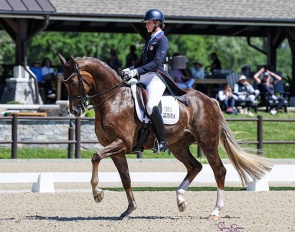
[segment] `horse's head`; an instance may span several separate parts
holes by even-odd
[[[84,70],[82,70],[77,61],[75,61],[73,57],[70,57],[70,60],[67,62],[62,55],[59,54],[59,58],[62,65],[64,69],[64,83],[66,86],[68,93],[70,113],[77,117],[82,115],[86,111],[87,103],[87,97],[89,92],[93,86],[93,79],[91,74]]]

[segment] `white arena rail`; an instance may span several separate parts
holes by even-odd
[[[91,172],[45,172],[41,173],[0,173],[0,183],[33,183],[32,192],[55,192],[54,183],[89,183],[91,178]],[[249,191],[269,191],[269,187],[268,182],[295,182],[295,165],[274,165],[272,171],[265,176],[261,181],[253,181],[248,184],[247,189]],[[130,175],[133,183],[167,183],[176,182],[181,183],[187,172],[131,172]],[[198,183],[215,183],[214,175],[210,166],[206,164],[193,182]],[[119,174],[116,172],[99,172],[99,181],[102,183],[110,183],[121,182]],[[234,167],[230,164],[226,164],[225,166],[227,170],[226,182],[240,182],[240,179]]]

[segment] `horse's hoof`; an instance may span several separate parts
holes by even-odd
[[[188,202],[184,201],[182,203],[178,205],[178,208],[180,212],[182,212],[186,209],[187,205],[187,203]]]
[[[216,221],[220,219],[220,217],[219,216],[210,214],[209,217],[210,220],[212,220]]]
[[[130,220],[130,216],[126,215],[121,215],[119,218],[119,220],[126,220],[124,221],[129,220]]]
[[[94,199],[96,203],[98,203],[102,201],[104,197],[104,193],[102,189],[101,191],[96,194],[93,194]]]

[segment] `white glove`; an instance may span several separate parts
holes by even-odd
[[[124,73],[128,73],[130,70],[130,68],[125,68],[127,69],[123,69],[122,72]]]
[[[129,78],[134,78],[132,77],[138,76],[138,72],[137,69],[132,69],[134,70],[130,70],[127,74]]]

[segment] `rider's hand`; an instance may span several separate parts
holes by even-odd
[[[138,72],[137,69],[132,69],[134,70],[130,70],[127,74],[129,78],[135,78],[133,77],[138,76]]]
[[[130,70],[130,68],[125,68],[127,69],[123,69],[122,72],[122,73],[126,73],[125,74],[129,72]]]
[[[130,79],[128,75],[128,74],[130,70],[129,68],[125,68],[127,69],[123,69],[121,73],[121,76],[122,80],[126,82],[127,81]]]

